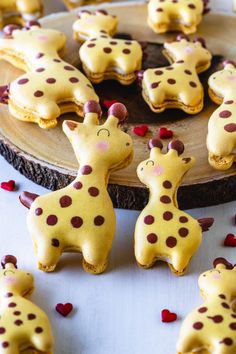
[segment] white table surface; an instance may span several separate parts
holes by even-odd
[[[31,241],[26,226],[26,218],[27,210],[18,202],[18,196],[21,191],[26,190],[40,194],[47,193],[45,189],[26,179],[0,158],[0,181],[14,179],[17,183],[19,190],[15,192],[0,191],[0,211],[1,239],[0,256],[13,253],[18,259],[18,265],[32,272],[35,277],[36,288],[32,299],[47,312],[51,320],[56,341],[55,354],[176,354],[175,345],[182,320],[189,311],[201,303],[197,283],[198,275],[211,266],[213,260],[218,256],[222,256],[235,263],[235,249],[222,247],[222,241],[227,233],[235,231],[235,226],[232,219],[236,211],[236,202],[213,207],[191,210],[190,214],[197,218],[211,216],[215,217],[215,224],[209,232],[204,234],[203,242],[199,251],[192,261],[188,274],[180,278],[174,277],[166,265],[162,263],[150,270],[143,270],[137,267],[134,257],[133,246],[133,234],[135,222],[139,213],[133,211],[117,210],[117,232],[110,259],[110,264],[106,273],[98,276],[89,275],[83,271],[80,263],[81,257],[77,254],[67,254],[62,257],[58,270],[51,274],[45,274],[37,270]],[[74,304],[76,310],[67,318],[60,317],[53,308],[59,302],[70,302]],[[180,320],[170,324],[163,324],[160,320],[160,313],[163,308],[168,308],[178,314]],[[65,7],[58,1],[54,0],[46,0],[44,4],[52,6],[59,11]],[[224,0],[224,9],[231,9],[231,0]],[[223,7],[222,0],[213,0],[215,6]]]

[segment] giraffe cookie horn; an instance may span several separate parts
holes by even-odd
[[[203,219],[198,219],[199,224],[201,227],[203,232],[208,231],[211,226],[212,226],[214,222],[214,218],[201,218]]]
[[[84,115],[84,123],[91,124],[98,124],[98,120],[101,116],[102,115],[102,111],[99,103],[93,100],[90,100],[86,102],[83,109]]]
[[[213,265],[215,269],[216,268],[231,269],[230,270],[234,268],[234,266],[224,258],[223,257],[219,257],[217,258],[213,261]]]
[[[1,260],[1,264],[3,269],[5,269],[7,266],[8,265],[12,266],[10,267],[14,266],[12,267],[17,268],[17,260],[15,256],[11,255],[8,255],[4,256]]]
[[[114,122],[115,125],[123,124],[128,118],[128,112],[125,106],[121,103],[115,103],[109,108],[108,112],[108,116],[107,123],[111,124]]]
[[[35,199],[39,197],[39,195],[34,193],[30,193],[30,192],[25,191],[21,193],[19,197],[20,202],[27,208],[30,209],[31,206]]]

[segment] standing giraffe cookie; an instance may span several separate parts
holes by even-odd
[[[57,124],[57,119],[61,114],[69,112],[74,112],[82,116],[84,103],[91,99],[98,101],[98,98],[93,89],[90,82],[78,69],[64,61],[59,57],[58,52],[64,49],[66,38],[63,33],[56,30],[40,28],[40,24],[34,21],[27,24],[26,28],[22,29],[18,29],[13,25],[5,27],[6,38],[0,38],[0,58],[7,60],[12,64],[26,72],[10,84],[10,87],[6,86],[1,92],[2,102],[6,102],[8,97],[8,102],[10,113],[16,118],[28,122],[37,122],[41,128],[54,128]]]
[[[177,349],[178,354],[200,353],[229,354],[236,354],[236,314],[235,310],[236,290],[236,267],[227,262],[224,258],[219,258],[214,261],[214,269],[207,271],[200,276],[198,282],[201,293],[205,300],[202,305],[190,313],[184,321],[181,329]]]
[[[51,328],[49,321],[45,313],[38,307],[26,298],[34,291],[34,281],[31,274],[21,270],[17,269],[16,260],[15,256],[4,256],[2,262],[3,270],[0,271],[0,354],[9,354],[30,353],[47,354],[53,354],[53,340]]]
[[[220,106],[215,110],[210,118],[208,125],[207,146],[209,154],[208,157],[209,162],[212,167],[219,170],[225,170],[230,168],[236,159],[236,156],[234,151],[236,146],[236,63],[229,61],[225,61],[223,70],[221,70],[211,75],[209,79],[209,93],[211,100]]]
[[[163,54],[167,57],[171,65],[159,68],[149,69],[139,73],[141,81],[143,98],[152,110],[157,113],[161,113],[168,108],[176,108],[181,109],[189,114],[196,114],[202,110],[203,106],[204,91],[201,83],[199,79],[198,74],[207,70],[211,64],[212,55],[206,48],[204,39],[198,38],[192,43],[187,36],[180,35],[173,43],[165,42]]]
[[[79,53],[83,66],[83,68],[88,78],[94,83],[98,83],[104,80],[111,79],[117,80],[124,85],[129,85],[136,80],[136,71],[140,70],[142,65],[142,50],[141,46],[138,42],[133,40],[113,39],[112,37],[116,31],[118,21],[116,17],[109,15],[105,10],[97,10],[95,14],[93,14],[88,11],[81,11],[78,15],[79,19],[73,24],[74,37],[80,41],[85,41],[80,48]]]
[[[164,33],[170,31],[181,31],[187,34],[191,34],[196,32],[198,26],[202,20],[203,14],[209,11],[208,6],[209,0],[150,0],[148,4],[148,25],[152,28],[154,32],[159,33]]]
[[[62,252],[81,252],[83,256],[83,265],[85,270],[92,273],[100,273],[104,271],[107,265],[109,252],[111,248],[116,226],[115,215],[112,203],[107,190],[107,186],[110,173],[125,167],[131,162],[133,151],[132,138],[120,129],[120,124],[127,118],[127,112],[125,106],[119,103],[112,104],[108,112],[108,118],[104,124],[99,125],[98,121],[101,111],[99,104],[94,101],[90,101],[85,104],[84,111],[84,122],[64,121],[63,130],[68,137],[72,145],[80,166],[77,177],[70,185],[62,189],[40,197],[27,193],[23,193],[20,199],[24,205],[30,207],[27,221],[29,231],[32,237],[38,262],[39,269],[50,272],[54,270],[58,262]]]
[[[23,24],[28,21],[35,20],[39,18],[43,11],[43,8],[41,0],[1,0],[0,3],[0,29],[6,24],[10,23],[14,23]]]
[[[150,189],[150,195],[148,204],[141,213],[136,223],[134,236],[135,242],[135,256],[138,263],[142,268],[151,268],[157,260],[161,260],[166,261],[174,274],[179,275],[184,274],[191,259],[198,249],[202,240],[202,231],[207,231],[209,227],[213,224],[213,218],[196,220],[192,217],[184,212],[178,209],[177,196],[178,188],[184,176],[190,168],[194,165],[195,161],[194,157],[188,158],[180,157],[184,150],[184,146],[182,142],[178,140],[174,140],[169,143],[167,155],[161,153],[163,146],[161,141],[157,139],[153,139],[148,142],[151,149],[150,158],[140,163],[137,169],[138,178]]]

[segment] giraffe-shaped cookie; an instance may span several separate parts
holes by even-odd
[[[0,30],[5,24],[9,23],[13,23],[11,22],[13,21],[19,24],[23,24],[26,21],[37,20],[35,19],[39,18],[42,13],[43,8],[42,5],[41,0],[1,0],[0,3]]]
[[[198,26],[202,19],[203,14],[209,11],[208,6],[209,0],[150,0],[148,4],[148,19],[147,21],[149,25],[155,32],[160,33],[164,33],[170,31],[181,31],[187,34],[191,34],[196,32]]]
[[[10,255],[3,257],[2,262],[3,270],[0,271],[0,354],[16,354],[28,352],[42,354],[53,354],[53,338],[50,323],[45,313],[38,307],[26,298],[30,296],[34,289],[34,280],[31,274],[21,270],[17,269],[16,258]]]
[[[0,38],[0,58],[4,59],[8,61],[26,72],[10,84],[10,88],[5,92],[9,97],[8,103],[11,114],[18,119],[29,122],[37,122],[41,128],[51,128],[57,126],[57,119],[61,114],[69,112],[75,112],[79,115],[83,116],[83,106],[86,101],[92,99],[97,101],[98,99],[89,81],[78,69],[64,61],[59,57],[58,52],[64,48],[66,37],[62,32],[56,30],[41,28],[37,22],[34,21],[27,24],[27,27],[23,29],[15,29],[15,26],[7,26],[5,30],[6,35],[5,38]]]
[[[38,261],[38,268],[44,271],[53,271],[57,264],[62,252],[81,252],[83,256],[83,265],[85,270],[92,273],[100,273],[104,271],[107,265],[108,258],[115,232],[115,215],[111,200],[107,191],[108,178],[111,172],[125,167],[132,161],[133,149],[131,137],[120,129],[120,123],[126,119],[127,113],[125,106],[119,103],[112,104],[108,112],[108,118],[104,124],[99,125],[98,120],[101,110],[99,104],[94,101],[88,101],[84,108],[84,122],[64,121],[63,130],[69,139],[72,145],[80,166],[77,177],[69,186],[55,192],[39,197],[25,193],[20,198],[23,204],[31,208],[27,218],[28,228],[33,240]]]
[[[215,110],[210,118],[208,125],[207,146],[209,154],[209,164],[216,169],[223,170],[229,169],[236,159],[236,156],[234,150],[236,146],[236,64],[231,61],[225,61],[223,70],[221,70],[211,75],[209,79],[209,94],[212,100],[220,106]]]
[[[217,258],[214,262],[214,269],[204,272],[199,278],[198,284],[205,301],[202,305],[190,313],[184,321],[181,329],[177,347],[178,354],[203,353],[226,354],[236,354],[236,314],[235,310],[236,290],[236,266],[232,265],[223,258]]]
[[[184,176],[190,168],[194,165],[195,161],[193,157],[184,158],[181,156],[184,150],[184,146],[182,142],[178,140],[171,141],[168,146],[168,152],[163,155],[161,151],[163,147],[162,142],[157,139],[153,139],[148,142],[151,149],[150,158],[140,163],[137,169],[137,173],[140,180],[149,188],[150,192],[149,202],[140,214],[136,223],[134,236],[135,240],[135,256],[139,265],[145,268],[150,268],[158,260],[165,260],[174,274],[179,275],[184,274],[191,259],[198,249],[202,240],[202,231],[207,231],[209,227],[213,224],[213,218],[196,220],[186,213],[178,209],[177,196],[178,188]]]
[[[116,17],[110,15],[104,10],[98,10],[93,14],[88,11],[81,11],[78,15],[79,19],[73,24],[74,37],[80,41],[85,41],[80,48],[79,53],[83,66],[83,68],[88,78],[95,84],[107,79],[113,79],[118,81],[124,85],[128,85],[135,81],[136,77],[136,71],[141,70],[142,60],[142,50],[141,46],[138,42],[133,40],[113,39],[112,37],[116,31],[118,21]]]
[[[211,64],[212,54],[206,49],[204,39],[197,37],[195,41],[191,42],[187,36],[179,35],[174,42],[165,42],[163,54],[164,54],[172,65],[165,67],[144,70],[144,72],[140,72],[140,76],[142,83],[142,94],[144,99],[153,111],[157,113],[163,112],[167,108],[177,108],[181,109],[189,114],[196,114],[202,110],[203,106],[204,91],[201,83],[199,79],[198,74],[207,70]]]

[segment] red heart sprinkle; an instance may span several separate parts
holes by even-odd
[[[137,126],[133,128],[133,132],[137,135],[143,137],[147,134],[148,130],[148,126],[146,125],[139,125],[141,126]]]
[[[106,108],[108,110],[114,103],[118,103],[118,101],[116,100],[105,100],[104,99],[103,104]]]
[[[175,313],[170,312],[168,309],[163,309],[165,310],[162,310],[161,314],[162,322],[167,323],[173,322],[177,320],[177,314]]]
[[[228,233],[224,241],[224,246],[227,247],[236,247],[236,238],[234,234],[229,233],[229,235]]]
[[[73,305],[71,303],[61,304],[63,303],[58,303],[55,308],[58,313],[65,317],[69,315],[73,309]]]
[[[169,139],[173,137],[173,131],[169,130],[165,127],[161,127],[159,131],[159,135],[160,139]]]
[[[1,188],[8,191],[14,191],[15,187],[15,182],[14,180],[10,180],[7,182],[1,182]]]

